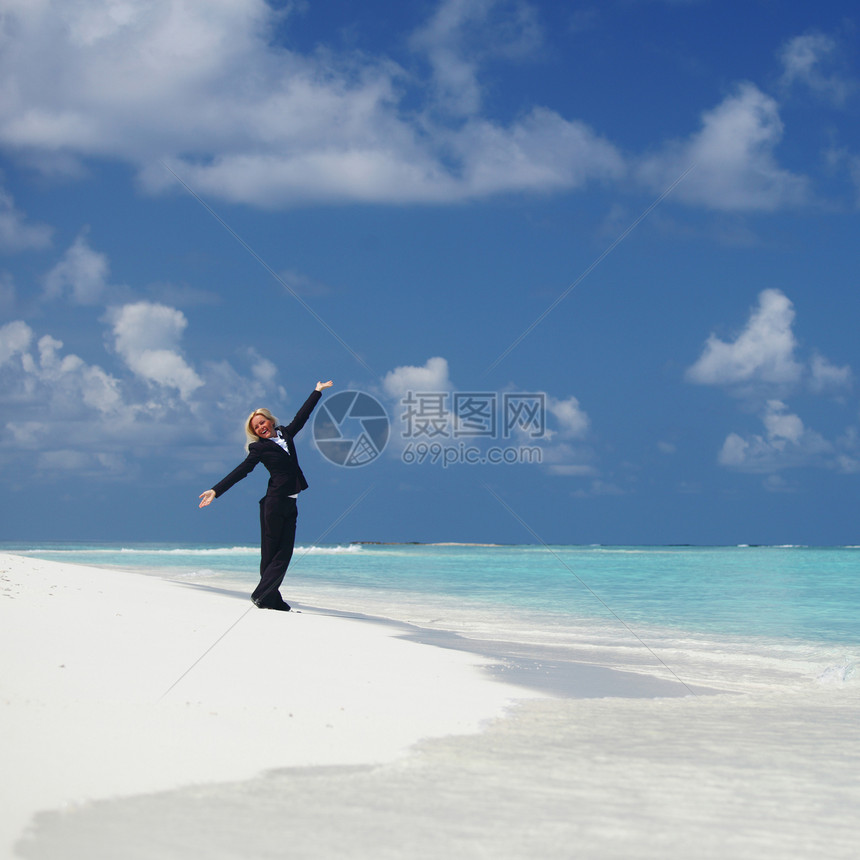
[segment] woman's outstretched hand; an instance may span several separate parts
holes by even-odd
[[[215,490],[209,489],[200,495],[201,502],[200,500],[199,509],[209,505],[215,498]]]
[[[332,386],[334,381],[330,380],[326,382],[320,382],[318,381],[316,385],[315,390],[319,392]]]

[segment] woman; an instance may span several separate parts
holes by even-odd
[[[260,581],[251,598],[257,607],[290,612],[290,606],[283,599],[279,591],[293,552],[297,517],[297,494],[309,486],[299,466],[293,439],[305,424],[321,397],[321,391],[332,386],[332,381],[319,383],[288,426],[277,426],[277,421],[267,409],[257,409],[249,416],[245,426],[248,442],[246,459],[225,478],[200,495],[200,508],[205,507],[252,471],[261,461],[270,473],[266,495],[260,501],[261,547]]]

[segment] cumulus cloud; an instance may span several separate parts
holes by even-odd
[[[582,438],[586,435],[590,425],[590,420],[587,414],[582,408],[577,398],[572,396],[563,400],[549,397],[547,401],[547,409],[555,418],[559,433],[562,437],[578,439]]]
[[[712,334],[707,338],[701,357],[687,370],[686,379],[693,383],[724,386],[743,396],[766,391],[790,391],[804,385],[815,394],[846,388],[853,380],[850,366],[838,367],[816,352],[807,363],[797,357],[798,344],[793,330],[795,312],[793,304],[783,292],[777,289],[766,289],[759,294],[758,306],[752,310],[744,328],[733,341],[725,341]]]
[[[89,364],[75,354],[62,354],[63,343],[47,334],[37,339],[32,329],[24,321],[14,321],[0,328],[0,400],[7,405],[7,416],[12,406],[16,412],[34,407],[42,430],[46,429],[52,419],[71,419],[94,414],[105,415],[117,413],[123,405],[119,380],[98,366]],[[36,350],[32,349],[34,339]]]
[[[45,277],[45,292],[47,297],[56,298],[68,292],[76,303],[83,304],[94,304],[102,299],[106,290],[109,267],[107,257],[91,248],[83,232],[67,250],[60,261]]]
[[[187,323],[184,315],[173,307],[140,301],[114,310],[101,322],[107,322],[110,348],[103,351],[105,363],[100,365],[66,350],[60,338],[35,331],[26,321],[16,320],[0,326],[0,457],[7,465],[21,452],[32,452],[39,437],[59,427],[61,446],[22,467],[30,479],[33,465],[52,481],[60,473],[133,481],[139,474],[138,460],[152,447],[171,458],[176,438],[208,431],[232,440],[236,419],[254,405],[276,403],[287,395],[277,383],[277,366],[252,349],[238,358],[245,371],[240,373],[226,360],[204,362],[199,375],[180,354],[180,342]]]
[[[672,194],[676,199],[722,211],[771,211],[803,203],[808,197],[808,179],[781,168],[777,163],[775,151],[783,136],[783,126],[776,101],[750,83],[743,83],[718,106],[703,114],[701,129],[686,141],[672,143],[664,151],[643,160],[639,168],[639,177],[656,190],[664,190],[693,164],[694,168]]]
[[[382,382],[385,392],[394,399],[401,399],[410,392],[449,392],[453,387],[449,377],[448,361],[441,357],[432,357],[422,366],[413,366],[409,365],[399,366],[385,375]]]
[[[763,473],[799,466],[823,466],[848,471],[840,462],[840,445],[832,443],[816,432],[806,427],[800,416],[790,411],[785,402],[774,394],[786,394],[806,390],[814,394],[832,393],[844,389],[852,383],[851,367],[837,367],[816,352],[807,363],[798,359],[798,345],[793,332],[795,313],[792,303],[780,290],[770,289],[760,293],[758,306],[752,311],[745,327],[733,341],[726,342],[711,334],[698,361],[687,370],[687,380],[695,383],[724,386],[731,393],[739,396],[759,412],[764,429],[763,433],[744,435],[734,432],[727,436],[717,458],[721,465],[742,471]]]
[[[443,203],[514,191],[546,191],[579,188],[589,181],[616,178],[624,174],[624,161],[616,148],[581,122],[567,120],[549,109],[538,108],[506,127],[477,117],[456,130],[436,129],[432,149],[411,139],[412,132],[399,127],[386,134],[382,129],[391,125],[389,121],[368,119],[368,140],[347,145],[327,135],[311,146],[287,147],[276,153],[243,152],[222,154],[210,160],[166,159],[172,171],[197,190],[235,202],[271,207],[288,206],[312,201],[396,203]],[[171,177],[160,166],[144,168],[141,175],[145,185],[154,189],[168,186]]]
[[[305,56],[273,44],[272,31],[284,18],[262,0],[155,0],[147,4],[86,0],[73,4],[52,0],[8,8],[0,26],[0,72],[7,96],[0,107],[0,143],[44,169],[72,169],[70,158],[113,156],[138,166],[143,186],[153,191],[176,185],[162,161],[201,192],[237,202],[280,208],[312,200],[430,202],[457,200],[505,191],[571,188],[589,180],[619,175],[624,163],[616,148],[583,125],[543,108],[505,125],[477,113],[481,94],[463,95],[455,123],[414,108],[427,88],[386,58],[316,52]],[[529,5],[513,0],[448,0],[416,37],[413,48],[430,57],[435,79],[447,102],[471,89],[442,79],[458,70],[479,89],[472,65],[474,39],[463,35],[479,29],[486,54],[511,57],[536,40]]]
[[[80,456],[64,458],[64,468],[102,474],[113,470],[104,446],[133,444],[138,448],[165,444],[191,429],[199,430],[199,416],[207,415],[207,426],[231,430],[229,415],[242,414],[250,405],[287,396],[277,382],[277,365],[251,348],[238,356],[241,373],[226,360],[204,360],[199,370],[193,367],[182,351],[182,341],[188,322],[183,312],[167,304],[149,301],[135,301],[110,308],[99,321],[107,326],[103,366],[66,351],[62,340],[50,334],[38,333],[21,319],[0,326],[0,411],[16,418],[0,428],[12,443],[10,449],[31,447],[33,436],[52,426],[63,426],[64,439]],[[109,262],[106,256],[92,249],[84,231],[43,280],[47,297],[67,296],[85,308],[100,302],[108,291]],[[121,442],[104,440],[103,417],[110,416],[112,434],[121,434]],[[97,335],[88,339],[91,347],[100,343]],[[82,311],[80,325],[87,325]]]
[[[116,411],[121,404],[119,381],[97,366],[89,365],[76,355],[71,354],[61,355],[63,343],[47,334],[38,340],[38,358],[25,354],[23,364],[25,372],[50,385],[56,402],[58,395],[72,402],[78,398],[83,406],[96,409],[104,415]]]
[[[761,416],[765,432],[744,437],[734,432],[728,435],[718,456],[720,464],[742,471],[763,473],[793,467],[824,464],[824,458],[834,453],[834,446],[818,433],[806,427],[800,417],[787,411],[787,406],[780,400],[770,400]]]
[[[800,381],[803,370],[795,358],[796,340],[792,328],[795,314],[792,302],[778,289],[770,289],[760,292],[758,307],[753,310],[743,331],[731,342],[723,341],[712,333],[708,338],[701,356],[687,372],[687,379],[694,383],[729,386],[757,382],[782,385]]]
[[[258,354],[255,350],[251,349],[249,355],[253,363],[251,371],[254,378],[260,381],[263,385],[268,387],[274,385],[277,379],[278,371],[276,364],[270,360]]]
[[[184,400],[204,383],[182,356],[179,348],[182,334],[187,325],[187,321],[182,311],[165,305],[147,302],[138,302],[122,306],[111,313],[115,349],[132,372],[147,382],[159,386],[176,389]]]
[[[472,115],[480,109],[483,92],[478,78],[480,63],[492,57],[518,58],[530,55],[541,45],[542,35],[533,7],[526,3],[507,0],[444,0],[425,24],[412,36],[411,43],[413,49],[426,54],[433,71],[432,87],[438,108],[454,114]]]
[[[33,330],[24,321],[14,321],[0,327],[0,368],[11,361],[15,356],[23,354],[29,347],[33,337]]]
[[[615,147],[581,122],[566,120],[553,111],[538,107],[506,129],[485,120],[475,119],[450,136],[450,147],[461,165],[463,188],[458,192],[466,196],[483,195],[501,191],[517,191],[567,189],[581,187],[592,179],[610,179],[622,177],[626,170],[625,162]]]
[[[542,422],[527,411],[521,414],[526,424],[515,426],[511,442],[519,442],[520,446],[538,447],[540,454],[540,463],[545,471],[552,475],[575,478],[594,477],[599,474],[593,449],[585,443],[592,422],[576,396],[558,398],[542,391],[544,414]],[[528,399],[532,395],[516,395]],[[542,432],[538,430],[537,424],[542,424]],[[506,421],[512,416],[506,416]]]
[[[857,89],[857,84],[844,72],[839,43],[832,37],[819,32],[811,32],[791,39],[781,48],[779,54],[783,69],[781,81],[784,87],[803,86],[818,96],[837,105],[843,105],[851,94]]]
[[[853,378],[852,369],[847,365],[837,367],[817,353],[811,358],[809,388],[815,393],[823,393],[847,388],[851,385]]]
[[[7,251],[21,251],[31,249],[39,249],[50,245],[52,230],[46,225],[29,223],[25,214],[16,208],[13,197],[4,188],[0,187],[0,249]]]

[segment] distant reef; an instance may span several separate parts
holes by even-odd
[[[427,546],[451,546],[474,547],[501,547],[505,544],[491,543],[461,542],[433,542],[411,541],[384,541],[362,540],[355,540],[350,542],[351,545],[370,545],[393,546],[412,546],[416,545]]]

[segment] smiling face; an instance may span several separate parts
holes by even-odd
[[[272,437],[274,430],[274,422],[261,413],[257,413],[252,418],[249,425],[252,432],[261,439],[266,439]]]

